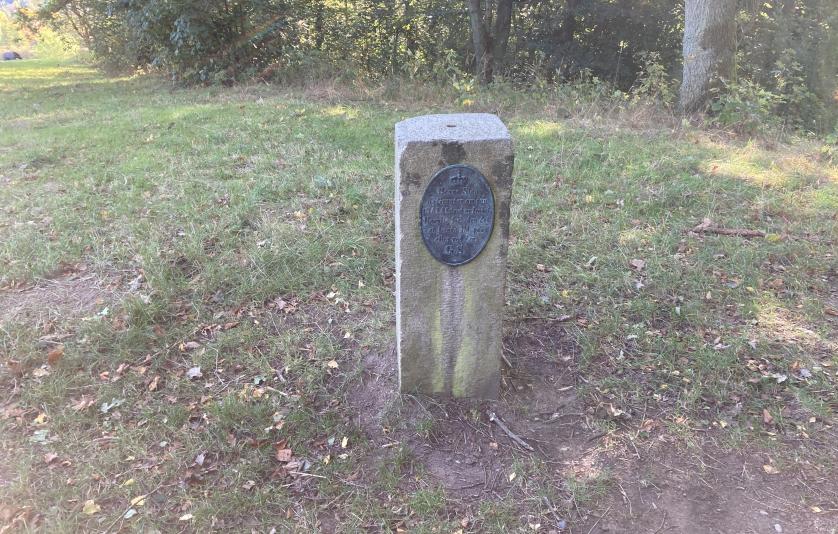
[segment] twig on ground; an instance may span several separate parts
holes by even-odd
[[[613,505],[610,505],[603,515],[598,518],[596,522],[592,525],[588,532],[588,534],[590,534],[599,523],[610,511]]]
[[[690,230],[691,232],[701,234],[712,234],[742,237],[765,237],[766,235],[764,231],[741,228],[728,228],[716,226],[709,218],[704,218],[703,222]]]
[[[663,517],[661,524],[655,532],[654,534],[657,534],[661,532],[665,524],[667,516],[667,512],[668,511],[664,510]]]
[[[496,423],[501,430],[511,439],[516,443],[525,449],[531,452],[535,452],[534,448],[525,441],[520,437],[514,433],[498,418],[494,412],[488,411],[489,421]]]
[[[574,317],[570,315],[562,315],[558,317],[540,316],[526,316],[520,318],[523,320],[540,320],[558,322],[566,322]]]
[[[296,471],[288,471],[289,474],[304,477],[310,477],[323,479],[327,479],[328,477],[320,475],[302,472]]]
[[[626,492],[622,486],[618,481],[617,484],[619,487],[621,493],[628,507],[629,511],[629,515],[632,519],[633,518],[633,514],[631,502]]]
[[[509,369],[513,369],[513,367],[511,363],[505,354],[501,353],[501,356],[502,360],[506,365]]]
[[[542,495],[542,499],[544,504],[555,520],[557,528],[561,528],[562,519],[557,515],[555,507],[548,497]]]

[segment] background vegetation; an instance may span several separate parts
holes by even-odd
[[[683,3],[664,0],[492,0],[460,2],[437,0],[180,0],[166,3],[152,0],[49,0],[17,11],[17,18],[31,33],[51,28],[64,32],[70,28],[100,64],[114,70],[158,68],[178,83],[227,83],[254,77],[280,82],[325,77],[383,80],[398,77],[462,85],[501,81],[527,87],[572,81],[601,84],[610,91],[648,94],[669,105],[674,98],[681,69],[681,41],[684,25]],[[780,0],[776,2],[741,0],[736,11],[735,71],[717,91],[711,111],[720,123],[750,129],[775,121],[798,129],[829,134],[837,121],[835,95],[838,70],[838,13],[832,0]],[[475,50],[476,34],[481,44]]]

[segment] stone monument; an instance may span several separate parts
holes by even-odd
[[[423,115],[400,122],[395,127],[395,234],[397,354],[401,392],[486,399],[498,398],[502,347],[502,318],[505,301],[505,287],[513,161],[513,144],[509,132],[496,115],[476,114]]]

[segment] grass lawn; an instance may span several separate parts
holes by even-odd
[[[524,95],[495,90],[466,96],[426,88],[342,89],[326,83],[308,90],[263,86],[178,90],[151,76],[108,78],[85,66],[30,60],[0,65],[0,531],[281,531],[506,532],[775,532],[835,532],[838,524],[838,430],[838,184],[837,149],[814,140],[748,139],[695,127],[633,103],[596,102],[575,92]],[[511,129],[516,145],[506,319],[503,326],[507,360],[500,402],[450,402],[394,394],[393,125],[401,119],[427,112],[496,111]],[[764,238],[690,232],[706,218],[716,227],[762,230]],[[522,450],[487,418],[493,410],[536,451]]]

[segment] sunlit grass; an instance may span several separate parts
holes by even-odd
[[[22,425],[0,420],[0,439],[10,458],[16,482],[0,488],[0,498],[34,506],[53,530],[98,530],[103,524],[80,512],[84,499],[96,498],[112,521],[135,493],[122,485],[131,476],[144,492],[166,483],[166,505],[151,502],[136,520],[137,529],[209,528],[220,518],[230,527],[253,519],[255,530],[294,528],[293,520],[312,526],[318,509],[271,479],[271,442],[261,443],[277,412],[290,422],[273,440],[285,439],[307,452],[317,475],[347,477],[353,462],[324,464],[315,442],[360,432],[346,406],[329,404],[336,382],[368,353],[392,353],[393,124],[410,115],[463,110],[458,98],[348,100],[339,94],[323,99],[273,86],[174,88],[157,77],[105,78],[90,68],[42,62],[0,63],[0,88],[11,95],[0,109],[0,287],[19,288],[76,275],[115,284],[118,297],[48,328],[23,321],[0,325],[0,362],[19,361],[26,371],[21,378],[0,373],[0,380],[28,412]],[[488,92],[473,94],[472,111],[500,110],[516,142],[505,330],[519,331],[532,317],[555,321],[564,352],[552,355],[579,384],[578,392],[593,427],[616,438],[632,431],[643,415],[689,442],[702,422],[725,420],[738,445],[757,437],[764,410],[793,406],[796,418],[781,430],[797,437],[795,424],[832,416],[837,401],[833,382],[838,322],[824,310],[834,305],[838,195],[835,167],[807,140],[770,146],[727,140],[694,128],[612,123],[603,110],[566,106],[575,116],[561,121],[537,98]],[[428,529],[451,526],[443,511],[451,500],[418,470],[410,472],[419,491],[400,487],[415,461],[389,456],[375,466],[389,477],[378,487],[347,497],[344,532],[382,524],[416,507],[429,513]],[[595,498],[607,488],[609,476],[593,451],[565,472],[579,498]],[[517,521],[520,492],[473,510],[487,528]],[[38,339],[53,332],[66,334],[64,360],[45,376],[32,376],[46,358]],[[719,225],[763,230],[769,237],[751,239],[690,233],[706,216]],[[196,488],[181,482],[201,450],[218,456],[210,483]],[[65,472],[43,467],[43,454],[50,451],[78,460]],[[539,488],[538,466],[519,463],[520,475]],[[29,441],[41,427],[64,439],[43,443]],[[99,409],[113,399],[125,399],[117,418]],[[72,407],[85,394],[97,404],[78,414]],[[183,379],[194,364],[206,370],[202,381]],[[279,300],[299,308],[291,315],[269,307]],[[620,422],[606,415],[611,406],[633,416]],[[121,364],[145,368],[113,380]],[[205,336],[208,324],[237,326]],[[181,342],[200,339],[201,349],[180,349]],[[275,391],[252,393],[266,377]],[[177,517],[194,511],[195,523],[183,524]],[[796,361],[817,375],[803,378]],[[31,422],[42,412],[49,416],[40,427]],[[142,274],[142,285],[133,293],[127,289]],[[259,486],[242,490],[249,479]]]

